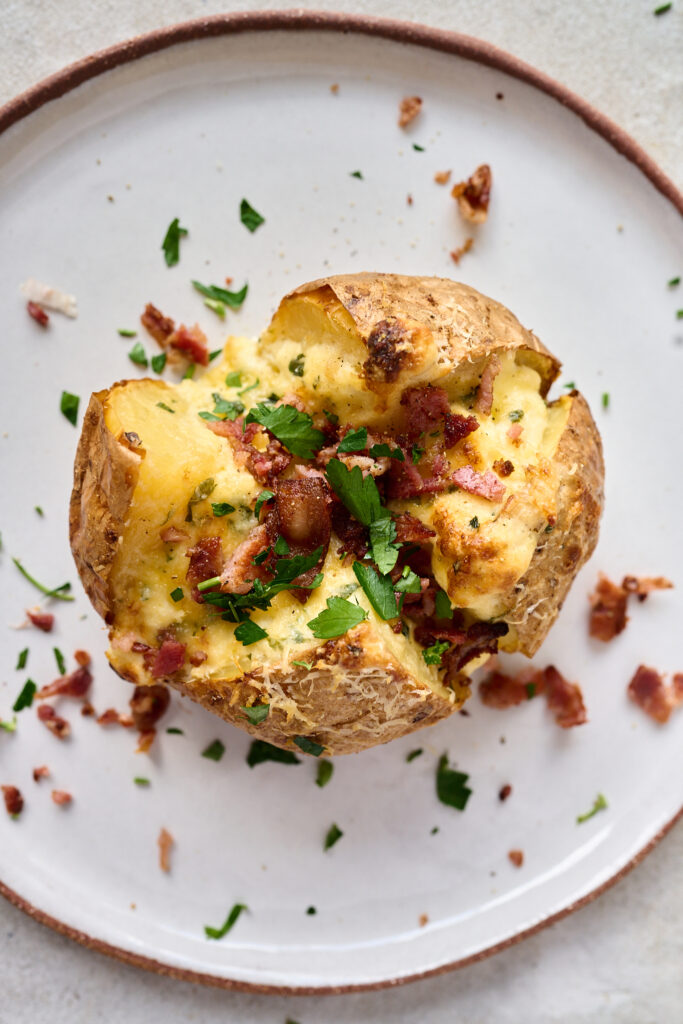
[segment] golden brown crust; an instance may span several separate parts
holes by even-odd
[[[560,484],[557,500],[557,521],[551,532],[544,534],[527,572],[517,585],[519,596],[512,610],[505,616],[505,620],[514,625],[517,639],[515,648],[530,657],[537,651],[558,614],[576,574],[592,553],[597,542],[604,499],[604,465],[601,439],[587,403],[579,392],[572,391],[569,417],[554,457],[554,463],[559,466]]]
[[[72,553],[85,590],[97,612],[109,623],[112,617],[113,602],[109,587],[109,577],[126,516],[137,481],[141,456],[118,442],[106,426],[104,404],[109,390],[92,394],[84,419],[74,465],[74,480],[69,513],[69,534]]]

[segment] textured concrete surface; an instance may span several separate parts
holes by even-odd
[[[489,960],[440,978],[390,991],[327,999],[288,999],[227,993],[159,978],[91,954],[33,922],[5,902],[0,903],[0,1024],[54,1024],[224,1022],[283,1024],[288,1017],[303,1024],[350,1024],[354,1022],[505,1024],[589,1024],[668,1024],[680,1019],[681,964],[683,951],[683,829],[677,828],[636,871],[594,903],[559,924]],[[594,104],[632,134],[680,187],[683,183],[683,2],[659,18],[652,15],[656,0],[637,0],[619,5],[603,0],[576,0],[572,2],[520,0],[370,0],[318,2],[309,7],[410,19],[484,38],[545,71]],[[266,1],[245,0],[241,4],[214,0],[70,0],[4,0],[0,41],[0,103],[74,60],[112,43],[163,25],[228,9],[260,9]],[[271,0],[271,9],[292,6]]]

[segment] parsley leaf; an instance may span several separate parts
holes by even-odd
[[[233,309],[239,308],[245,300],[248,290],[248,286],[247,282],[238,292],[232,292],[216,285],[203,285],[200,281],[192,280],[191,282],[194,288],[201,294],[207,298],[224,304]]]
[[[181,587],[176,587],[170,594],[171,599],[176,603],[183,599],[184,593]]]
[[[371,446],[369,450],[369,454],[372,458],[387,457],[394,459],[401,462],[405,462],[405,456],[402,450],[398,447],[391,449],[389,445],[385,443],[378,443]]]
[[[217,391],[211,394],[214,401],[214,407],[213,412],[201,411],[197,414],[203,419],[209,421],[226,420],[235,421],[240,414],[244,412],[244,404],[238,400],[225,400]]]
[[[167,354],[163,352],[156,355],[152,356],[150,361],[153,371],[160,375],[165,367],[167,359]]]
[[[162,243],[162,248],[167,266],[171,267],[175,265],[179,262],[179,254],[180,238],[187,235],[188,231],[179,225],[179,218],[175,217],[170,223]]]
[[[338,445],[338,452],[345,453],[364,451],[367,446],[367,439],[368,435],[367,428],[363,427],[358,429],[349,431]]]
[[[211,506],[214,517],[222,517],[235,511],[235,507],[227,502],[220,502],[216,503],[211,503]]]
[[[332,824],[326,835],[323,848],[325,852],[330,849],[343,835],[342,831],[336,824]]]
[[[269,490],[264,490],[258,495],[254,511],[254,514],[257,520],[260,516],[261,509],[264,503],[274,498],[275,496],[273,492]]]
[[[157,408],[158,407],[174,415],[175,411],[175,410],[171,408],[166,404],[162,402],[158,402],[157,404],[156,402]]]
[[[387,513],[382,508],[379,492],[374,479],[370,474],[364,478],[360,467],[354,466],[350,471],[340,460],[332,458],[329,462],[326,469],[326,479],[334,491],[354,517],[363,525],[367,526]]]
[[[329,597],[327,601],[327,609],[322,611],[313,619],[307,623],[314,636],[319,639],[331,639],[341,636],[367,618],[367,612],[357,605],[345,599],[337,597]]]
[[[129,329],[120,328],[117,333],[122,337],[128,338],[132,338],[137,336],[137,331]]]
[[[418,748],[411,751],[407,754],[405,759],[407,763],[411,762],[415,759],[423,754],[423,748]]]
[[[350,176],[356,178],[360,180],[363,180],[363,175],[361,171],[359,170],[355,170],[357,171],[350,172]]]
[[[166,734],[181,735],[185,735],[182,729],[175,727],[170,727],[166,729]]]
[[[536,689],[536,685],[534,682],[530,682],[525,684],[525,688],[527,700],[531,700],[535,695]]]
[[[214,605],[225,609],[222,619],[240,623],[245,620],[244,610],[253,608],[266,609],[270,607],[273,598],[284,590],[295,589],[302,585],[293,582],[301,575],[317,565],[322,555],[322,545],[309,555],[297,555],[290,558],[281,558],[276,561],[274,578],[265,583],[260,580],[255,580],[252,589],[245,594],[238,594],[215,592],[204,593],[204,588],[209,583],[214,586],[213,581],[206,581],[201,585],[205,603]],[[316,589],[320,584],[324,576],[319,572],[310,584],[303,585],[307,589]]]
[[[376,520],[370,524],[369,533],[373,559],[382,575],[388,573],[395,567],[400,545],[396,543],[396,526],[394,521],[388,516]]]
[[[424,152],[426,148],[416,143],[413,143],[412,147],[415,151],[420,152]]]
[[[259,764],[269,761],[285,764],[296,764],[300,763],[299,758],[291,751],[282,749],[262,740],[254,740],[251,745],[247,757],[247,764],[252,768]]]
[[[252,207],[247,200],[243,198],[240,205],[240,218],[242,222],[252,234],[259,226],[265,222],[265,218]]]
[[[203,501],[208,498],[215,488],[215,479],[210,477],[204,480],[198,484],[188,502],[187,513],[185,519],[186,522],[193,522],[193,506]]]
[[[315,757],[319,757],[324,751],[325,747],[305,736],[299,735],[293,737],[294,742],[302,751]]]
[[[411,460],[413,465],[418,464],[422,456],[425,452],[425,449],[421,448],[414,444],[411,449]]]
[[[451,606],[449,598],[445,591],[439,590],[436,595],[435,602],[435,607],[436,617],[439,619],[453,619],[453,609]]]
[[[323,759],[318,762],[315,782],[318,787],[323,788],[328,784],[332,777],[334,770],[333,762]]]
[[[602,394],[602,406],[605,410],[609,408],[610,402],[610,393],[606,392]]]
[[[201,756],[203,757],[217,762],[220,761],[225,751],[225,747],[221,740],[216,739],[203,750]]]
[[[225,382],[226,386],[231,387],[240,387],[242,382],[241,375],[241,371],[232,371],[226,375]]]
[[[681,277],[677,276],[670,279],[667,283],[669,288],[673,288],[678,286],[681,282]]]
[[[245,712],[245,716],[251,725],[259,725],[268,717],[270,709],[270,704],[256,704],[258,705],[244,706],[240,709]]]
[[[606,809],[608,806],[606,799],[603,794],[599,793],[594,801],[592,808],[587,812],[578,816],[576,820],[577,824],[582,823],[591,818],[600,811]]]
[[[14,702],[12,709],[14,712],[18,712],[26,708],[31,707],[35,695],[37,690],[36,684],[30,679],[28,679]]]
[[[54,646],[53,650],[59,673],[62,676],[66,674],[66,663],[63,655],[60,649]]]
[[[271,432],[291,453],[311,460],[324,443],[324,433],[314,428],[311,416],[290,405],[283,405],[274,407],[262,402],[249,411],[245,423],[257,422]]]
[[[469,777],[466,773],[459,772],[448,767],[448,758],[445,753],[439,760],[436,777],[436,789],[438,799],[443,803],[461,811],[464,810],[472,791],[465,785]]]
[[[216,928],[209,926],[204,927],[205,934],[207,938],[215,940],[222,939],[232,928],[238,919],[242,912],[248,910],[247,906],[240,903],[235,903],[230,911],[224,923],[220,928]]]
[[[293,660],[291,664],[306,668],[307,671],[309,671],[313,668],[314,664],[313,662],[308,662],[301,660]]]
[[[480,525],[479,518],[475,515],[469,522],[470,527],[473,529],[479,529]]]
[[[300,353],[288,363],[288,370],[294,375],[302,378],[304,374],[304,365],[305,357],[303,353]]]
[[[70,393],[62,390],[60,404],[60,410],[65,417],[75,426],[77,422],[79,403],[79,396]]]
[[[274,553],[280,557],[290,554],[290,548],[284,536],[280,535],[277,539],[273,548]]]
[[[442,660],[442,656],[448,649],[450,645],[446,640],[441,642],[437,642],[421,651],[426,665],[441,665]]]
[[[398,614],[398,608],[393,584],[388,576],[379,576],[372,567],[355,561],[352,568],[357,579],[377,614],[384,620],[394,619]]]
[[[184,380],[193,378],[196,370],[196,364],[192,362],[187,367],[181,379]]]
[[[246,619],[237,626],[234,634],[236,639],[240,641],[245,647],[257,642],[268,636],[267,631],[249,619]]]
[[[421,589],[420,577],[406,565],[403,569],[401,577],[393,584],[394,590],[403,593],[420,593]]]
[[[137,786],[142,787],[146,787],[150,786],[150,780],[145,777],[134,777],[133,781]]]
[[[142,367],[147,368],[148,364],[148,359],[143,346],[138,340],[128,354],[128,357],[133,363]]]
[[[29,649],[25,647],[19,654],[17,663],[16,670],[21,670],[25,668],[27,663],[29,653]]]

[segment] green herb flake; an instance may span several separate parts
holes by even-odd
[[[426,450],[415,445],[411,449],[411,458],[413,465],[418,464]]]
[[[339,424],[339,416],[331,411],[323,409],[323,413],[331,424],[335,426]]]
[[[193,378],[196,370],[196,364],[192,362],[187,367],[181,379],[184,380]]]
[[[221,347],[217,349],[210,352],[208,357],[209,363],[222,354],[223,350]]]
[[[398,614],[397,600],[395,594],[395,586],[389,577],[379,575],[372,567],[356,561],[352,567],[357,579],[376,613],[382,619],[386,621],[395,618]]]
[[[406,755],[405,759],[408,764],[423,754],[423,748],[418,748],[411,751]]]
[[[26,666],[28,660],[29,652],[29,648],[25,648],[19,653],[17,662],[16,666],[16,670],[23,670]]]
[[[395,590],[401,593],[421,593],[421,588],[420,577],[406,565],[403,569],[401,577],[393,585]]]
[[[137,336],[137,331],[131,329],[119,328],[117,333],[122,337],[127,338],[133,338]]]
[[[430,831],[430,834],[433,835],[437,834],[439,832],[439,828],[438,826],[434,826]]]
[[[367,428],[363,427],[356,430],[350,430],[344,437],[339,444],[337,450],[341,453],[348,453],[364,451],[367,446],[367,441],[368,433]]]
[[[217,315],[221,319],[225,319],[226,309],[224,303],[219,300],[206,298],[204,301],[204,305]]]
[[[332,824],[325,837],[323,850],[326,851],[333,847],[343,835],[342,831],[336,824]]]
[[[63,592],[70,590],[71,586],[68,582],[57,587],[51,589],[45,586],[35,579],[24,567],[19,560],[13,557],[12,561],[23,576],[37,589],[46,596],[65,601],[74,601],[74,597]]]
[[[242,402],[238,400],[226,400],[217,392],[213,392],[212,396],[214,403],[214,408],[212,412],[205,411],[201,411],[197,414],[203,419],[209,421],[226,420],[235,421],[245,408]]]
[[[185,521],[191,523],[193,520],[193,507],[197,504],[207,499],[211,494],[215,488],[215,479],[211,477],[204,480],[198,484],[188,502],[188,506]]]
[[[422,653],[425,664],[430,665],[441,665],[443,655],[448,649],[450,645],[445,641],[437,642],[427,648],[423,649]]]
[[[267,631],[249,619],[246,619],[237,626],[234,634],[236,639],[246,647],[255,643],[267,637],[268,635]]]
[[[436,790],[438,799],[443,803],[460,811],[464,810],[472,792],[466,785],[469,776],[464,773],[448,768],[448,758],[445,754],[439,759],[436,776]]]
[[[309,906],[306,910],[306,914],[310,916],[317,914],[317,910],[315,906]],[[321,763],[325,763],[327,762],[323,762]]]
[[[667,283],[668,287],[672,288],[676,287],[680,284],[681,280],[681,276],[677,276],[670,279]]]
[[[293,454],[305,459],[312,459],[317,451],[322,447],[325,439],[323,432],[314,428],[311,416],[290,405],[282,405],[274,407],[262,402],[250,410],[246,418],[246,424],[256,422],[267,429]]]
[[[42,518],[44,518],[44,511],[41,506],[36,505],[38,506],[34,506],[34,511]]]
[[[182,729],[175,727],[170,727],[166,729],[166,734],[177,735],[184,735],[184,731]]]
[[[583,823],[591,818],[600,811],[607,809],[608,805],[607,801],[603,794],[599,793],[594,801],[591,809],[587,812],[581,815],[577,816],[576,821],[577,824]]]
[[[178,264],[180,256],[179,252],[180,246],[180,237],[187,236],[188,231],[179,225],[179,218],[175,217],[169,225],[161,246],[163,251],[166,264],[170,267]]]
[[[678,309],[676,312],[676,318],[680,320],[681,319],[683,319],[683,309]]]
[[[37,691],[37,685],[30,679],[28,679],[14,702],[12,709],[15,712],[19,712],[24,709],[31,707],[35,695]]]
[[[176,603],[182,600],[184,596],[183,588],[178,587],[173,590],[170,594],[171,599]]]
[[[656,16],[660,16],[670,11],[673,5],[670,1],[661,5],[654,9],[653,14]]]
[[[239,308],[245,300],[248,290],[248,286],[246,283],[238,292],[232,292],[215,285],[203,285],[200,281],[192,280],[191,283],[196,290],[206,298],[219,302],[233,309]]]
[[[290,554],[290,548],[285,538],[280,535],[277,539],[273,548],[275,554],[281,557]]]
[[[242,706],[241,709],[245,714],[246,719],[253,725],[260,725],[268,717],[270,709],[270,704],[256,704],[258,705],[246,706]]]
[[[333,490],[354,517],[363,525],[368,526],[376,520],[381,518],[388,513],[382,507],[379,492],[374,478],[370,475],[364,477],[359,466],[354,466],[350,471],[340,460],[332,458],[329,462],[326,469],[326,478]]]
[[[398,447],[391,449],[389,445],[385,443],[379,443],[371,446],[369,450],[369,455],[373,458],[387,457],[401,462],[405,462],[405,456],[402,450]]]
[[[235,507],[227,502],[221,502],[217,503],[211,503],[211,506],[214,517],[223,517],[235,511]]]
[[[62,390],[60,402],[60,410],[70,423],[75,426],[77,422],[79,404],[80,400],[78,396]]]
[[[298,377],[303,377],[304,373],[304,365],[305,357],[303,353],[300,353],[288,363],[288,370],[294,375]]]
[[[7,721],[0,720],[0,728],[6,732],[11,733],[15,732],[17,727],[17,720],[15,715],[11,722]]]
[[[151,783],[149,779],[145,777],[138,776],[133,779],[135,785],[142,787],[147,787],[151,785]]]
[[[480,525],[479,518],[475,515],[469,522],[470,527],[473,529],[479,529]]]
[[[508,415],[509,419],[513,422],[517,422],[521,420],[524,416],[524,410],[520,409],[510,411]]]
[[[324,751],[325,747],[305,736],[297,735],[293,737],[294,743],[305,753],[318,758]]]
[[[66,668],[67,668],[65,659],[60,649],[54,646],[53,650],[59,674],[62,676],[66,674]]]
[[[352,628],[359,624],[367,618],[367,612],[357,605],[345,599],[337,597],[329,597],[327,601],[327,609],[322,611],[313,619],[307,623],[314,636],[319,639],[332,639],[343,635]]]
[[[396,524],[389,516],[375,520],[370,524],[369,533],[373,559],[381,574],[387,574],[395,567],[398,557],[400,544],[396,543]]]
[[[230,371],[225,378],[225,385],[228,387],[241,387],[242,381],[242,376],[240,371]]]
[[[450,600],[445,591],[439,590],[436,595],[435,602],[435,607],[436,617],[439,619],[453,619],[453,608],[451,607]]]
[[[225,751],[225,745],[218,739],[216,739],[203,750],[201,756],[216,762],[220,761]]]
[[[292,664],[303,667],[308,671],[312,670],[314,666],[314,663],[301,660],[292,660]]]
[[[312,590],[317,588],[323,580],[323,574],[318,572],[310,584],[295,583],[296,578],[317,566],[321,559],[323,550],[320,546],[309,555],[298,555],[288,558],[277,558],[274,577],[265,583],[260,580],[255,580],[251,589],[245,594],[213,592],[204,594],[204,602],[223,608],[222,620],[239,623],[245,620],[245,609],[266,609],[270,607],[274,597],[286,590],[303,588]],[[200,587],[209,586],[206,582]],[[221,581],[216,577],[216,583]]]
[[[527,700],[531,700],[535,695],[536,689],[536,685],[534,682],[530,682],[525,684],[525,688],[526,692]]]
[[[334,771],[334,766],[332,762],[326,759],[323,759],[318,762],[315,783],[318,787],[323,788],[330,782]]]
[[[242,199],[240,206],[240,218],[245,227],[252,233],[261,225],[265,222],[265,218],[252,207],[246,199]]]
[[[424,152],[426,148],[416,143],[413,143],[412,147],[414,151],[420,152]]]
[[[275,497],[274,493],[269,490],[262,490],[258,496],[254,510],[254,514],[255,518],[259,519],[262,507],[265,502],[269,501]]]
[[[606,392],[602,394],[601,401],[603,409],[607,410],[610,405],[610,394]]]
[[[254,740],[251,745],[246,760],[250,768],[265,762],[271,761],[283,764],[296,764],[300,763],[299,758],[292,751],[284,750],[262,740]]]
[[[155,373],[160,374],[162,373],[166,365],[167,359],[167,354],[163,352],[151,357],[150,362],[152,368]]]
[[[257,388],[260,383],[260,379],[256,377],[256,380],[251,384],[245,387],[238,391],[238,395],[243,395]],[[277,401],[277,396],[274,400]]]
[[[238,903],[234,904],[221,928],[216,928],[209,926],[204,927],[205,934],[208,939],[218,940],[223,938],[232,928],[237,921],[242,912],[249,909],[245,904]]]
[[[357,179],[362,180],[363,180],[363,175],[361,171],[360,170],[356,170],[352,172],[350,172],[350,176]]]
[[[128,353],[129,358],[133,363],[147,369],[148,363],[148,359],[143,346],[141,342],[138,341]]]
[[[169,413],[174,414],[175,414],[175,410],[171,408],[166,404],[162,402],[158,402],[157,404],[156,402],[157,407],[158,407]]]

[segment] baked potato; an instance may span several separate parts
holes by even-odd
[[[545,398],[561,364],[505,307],[462,284],[445,279],[366,273],[316,280],[286,295],[259,341],[229,337],[220,360],[192,381],[128,380],[91,396],[76,456],[69,536],[78,571],[93,605],[109,626],[108,660],[119,676],[137,685],[167,683],[231,723],[277,746],[333,755],[356,752],[433,723],[457,711],[469,695],[469,674],[499,649],[533,655],[552,626],[575,575],[596,544],[603,498],[603,463],[600,437],[584,398],[575,390],[550,403]]]

